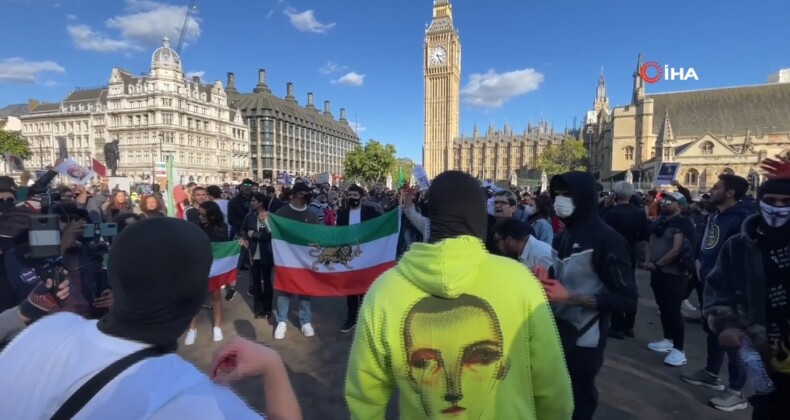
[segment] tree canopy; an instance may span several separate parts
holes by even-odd
[[[534,168],[539,171],[545,171],[548,176],[559,174],[573,170],[584,171],[587,169],[584,163],[587,156],[587,151],[584,145],[583,141],[571,138],[567,138],[559,145],[550,145],[545,148],[539,158]]]
[[[344,177],[348,180],[360,180],[366,182],[384,182],[386,176],[396,165],[396,150],[394,146],[390,144],[385,145],[378,141],[374,140],[369,140],[364,146],[360,145],[345,155],[344,166]]]
[[[31,154],[28,142],[23,138],[19,132],[2,130],[4,129],[0,124],[0,154],[8,153],[16,155],[24,159],[28,158]]]
[[[390,172],[392,176],[393,182],[393,186],[397,186],[399,171],[399,169],[402,169],[403,173],[406,183],[408,183],[415,165],[416,165],[412,159],[408,158],[397,158],[395,163],[392,168]]]

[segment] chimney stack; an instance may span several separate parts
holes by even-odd
[[[331,116],[332,116],[331,110],[330,101],[326,100],[325,102],[324,100],[324,115]]]
[[[233,72],[228,72],[227,75],[227,83],[226,92],[239,92],[236,90],[235,83],[235,76]]]
[[[287,93],[285,99],[296,103],[296,99],[294,95],[294,87],[292,82],[288,82],[287,85]]]
[[[339,121],[342,122],[347,122],[346,115],[346,110],[345,108],[341,108],[340,111],[340,117]]]
[[[307,103],[306,108],[311,109],[315,109],[314,102],[314,96],[313,92],[308,92],[307,97]]]
[[[272,93],[267,84],[266,77],[266,69],[258,69],[258,83],[253,90],[254,93],[259,93],[266,92],[264,93]]]

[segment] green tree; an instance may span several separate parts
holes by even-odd
[[[390,144],[385,145],[378,141],[374,140],[370,140],[363,146],[361,145],[346,154],[344,162],[344,177],[348,180],[360,180],[366,182],[384,182],[386,176],[396,164],[396,150],[394,146]]]
[[[28,142],[23,138],[19,132],[3,130],[4,124],[0,124],[0,154],[8,153],[16,155],[24,159],[29,157],[31,154]]]
[[[392,176],[393,182],[393,186],[396,186],[398,180],[399,168],[401,168],[403,172],[407,184],[412,174],[413,169],[416,165],[412,159],[408,158],[397,158],[395,163],[390,172]]]
[[[537,164],[533,167],[538,171],[545,171],[549,177],[569,171],[575,170],[582,171],[586,170],[584,163],[587,156],[587,151],[582,141],[571,138],[567,138],[559,145],[550,145],[545,148],[539,158]]]

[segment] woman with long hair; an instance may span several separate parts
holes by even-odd
[[[537,239],[552,246],[554,235],[554,231],[552,227],[551,220],[553,213],[553,203],[549,195],[541,194],[534,198],[530,199],[528,204],[525,207],[525,212],[530,213],[526,221],[532,228]]]
[[[159,217],[164,217],[160,201],[156,197],[152,195],[145,195],[141,198],[139,207],[141,219],[145,219]]]
[[[201,229],[205,232],[211,242],[225,242],[229,240],[228,233],[228,227],[224,220],[224,216],[219,206],[210,200],[201,204],[198,209]],[[214,321],[213,334],[213,341],[217,342],[223,339],[222,331],[220,326],[222,321],[222,305],[221,288],[225,285],[216,279],[209,282],[208,291],[211,296],[213,317]],[[196,324],[197,318],[193,318],[185,339],[185,345],[193,345],[197,336]]]
[[[271,233],[267,224],[269,201],[265,195],[260,193],[254,193],[250,202],[252,212],[246,216],[241,226],[242,244],[250,254],[251,267],[250,278],[253,300],[254,318],[270,318],[272,314],[273,298],[273,289],[272,276],[274,263],[271,240]]]
[[[118,215],[124,213],[133,213],[133,205],[129,200],[126,192],[121,190],[115,190],[112,195],[104,210],[104,220],[107,222],[111,222]]]

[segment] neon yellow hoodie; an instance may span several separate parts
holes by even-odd
[[[557,330],[542,287],[530,272],[516,261],[489,254],[480,240],[469,235],[431,244],[415,243],[398,264],[375,281],[365,298],[359,316],[347,372],[345,393],[352,419],[383,419],[392,393],[397,386],[401,418],[412,420],[430,418],[529,420],[534,419],[570,420],[573,410],[572,390]]]

